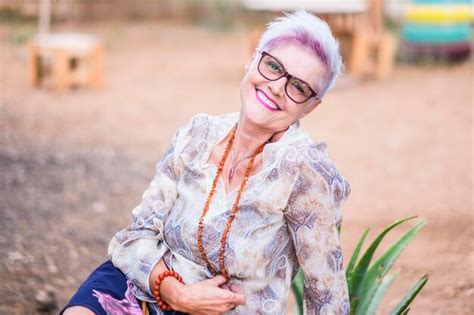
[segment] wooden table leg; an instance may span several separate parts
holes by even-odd
[[[396,45],[396,41],[395,36],[389,33],[384,33],[380,38],[377,49],[377,54],[376,67],[375,74],[377,79],[385,79],[391,74],[393,66],[395,55]]]
[[[36,87],[39,85],[40,79],[40,59],[39,50],[38,46],[32,43],[29,46],[28,70],[28,76],[29,82],[32,87]]]
[[[365,35],[361,32],[357,32],[353,34],[352,43],[352,47],[349,58],[349,71],[354,74],[360,75],[361,74],[365,74],[367,67],[368,60],[369,56],[369,44],[368,40]]]
[[[104,77],[103,79],[104,67],[103,61],[104,57],[104,50],[102,45],[99,45],[93,49],[90,54],[90,74],[89,83],[91,87],[95,88],[99,88],[103,86]]]
[[[68,86],[69,82],[68,71],[69,73],[69,61],[68,54],[62,50],[57,49],[53,51],[52,72],[52,86],[54,90],[59,91],[65,90]]]

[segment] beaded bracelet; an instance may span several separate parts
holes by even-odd
[[[154,280],[152,292],[156,300],[158,305],[162,310],[167,311],[172,311],[173,309],[161,299],[160,292],[160,287],[162,282],[165,277],[171,276],[177,279],[180,283],[184,284],[184,282],[182,278],[177,272],[171,270],[167,270],[162,273]]]

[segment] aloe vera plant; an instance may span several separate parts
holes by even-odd
[[[371,243],[360,259],[358,259],[361,250],[370,229],[365,230],[354,250],[346,269],[346,275],[350,301],[351,311],[351,315],[367,315],[376,314],[381,301],[386,291],[396,278],[399,273],[388,273],[393,264],[402,252],[410,242],[425,225],[427,221],[422,221],[416,224],[406,232],[383,253],[380,256],[377,260],[370,265],[374,254],[379,245],[385,236],[394,228],[416,217],[414,216],[398,220],[385,228]],[[428,279],[427,275],[423,275],[405,295],[395,307],[390,311],[390,315],[404,314],[408,314],[410,304],[426,283]],[[292,287],[295,296],[297,307],[297,314],[303,314],[303,286],[304,276],[302,270],[300,270],[294,280]]]

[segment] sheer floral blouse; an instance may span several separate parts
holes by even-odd
[[[277,142],[266,144],[263,153],[263,168],[249,178],[228,237],[225,255],[225,264],[232,282],[240,286],[246,298],[246,304],[237,307],[226,314],[284,314],[293,279],[298,269],[302,268],[305,275],[304,288],[305,314],[349,314],[349,300],[337,228],[342,221],[341,204],[350,195],[350,186],[330,161],[327,154],[327,145],[323,142],[313,142],[297,121],[284,134]],[[156,174],[143,196],[142,202],[132,211],[132,220],[128,227],[116,233],[109,245],[108,251],[113,263],[133,282],[133,294],[141,300],[154,301],[148,285],[149,275],[155,264],[162,258],[168,266],[181,274],[186,284],[212,278],[198,249],[197,236],[199,218],[218,168],[208,162],[212,149],[227,136],[239,118],[238,112],[220,116],[196,115],[188,125],[178,131],[168,149],[156,167]],[[204,221],[203,236],[204,249],[213,267],[219,271],[219,258],[220,240],[238,190],[226,193],[222,177],[218,183],[214,197]]]

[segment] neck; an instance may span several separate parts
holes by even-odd
[[[250,154],[256,150],[260,145],[268,141],[271,142],[275,142],[279,140],[283,135],[287,129],[279,131],[261,128],[261,127],[245,120],[240,117],[239,119],[235,137],[233,147],[236,157],[242,157]]]

